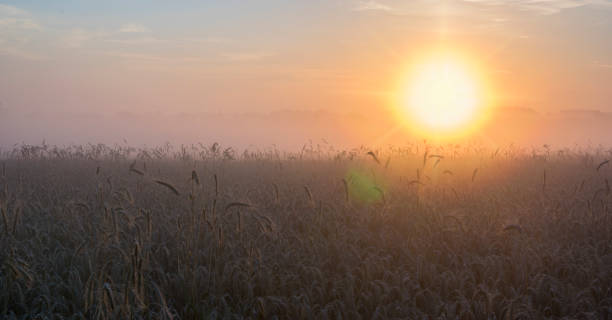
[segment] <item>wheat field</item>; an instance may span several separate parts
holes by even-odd
[[[61,147],[23,145],[2,152],[0,179],[0,316],[9,319],[245,319],[612,319],[612,221],[609,160],[612,151],[602,148],[554,150],[547,146],[526,149],[511,146],[487,148],[476,145],[430,145],[423,142],[394,147],[364,148],[342,151],[326,145],[306,145],[300,152],[288,153],[273,149],[240,153],[217,144],[137,149],[125,146],[92,145]]]

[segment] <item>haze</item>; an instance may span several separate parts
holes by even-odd
[[[0,1],[0,146],[9,147],[15,143],[39,143],[43,140],[55,144],[99,142],[116,143],[126,140],[134,144],[218,142],[239,147],[298,147],[310,141],[346,146],[365,144],[397,144],[415,138],[400,130],[388,130],[398,125],[390,98],[406,64],[416,56],[437,48],[455,51],[478,63],[494,96],[493,115],[477,135],[488,143],[538,145],[546,143],[559,146],[611,144],[612,110],[612,0],[587,0],[348,1],[217,1],[20,1]]]

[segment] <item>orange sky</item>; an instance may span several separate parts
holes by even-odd
[[[512,107],[529,108],[544,115],[570,109],[612,111],[612,40],[612,2],[605,0],[557,0],[359,1],[317,1],[294,3],[275,1],[245,3],[236,1],[210,2],[187,1],[176,3],[161,1],[111,1],[104,4],[85,2],[28,0],[24,1],[0,1],[0,127],[4,127],[4,143],[37,138],[27,132],[35,119],[47,119],[45,127],[41,128],[40,138],[52,139],[66,114],[100,118],[96,125],[101,129],[110,125],[104,121],[125,113],[134,114],[134,121],[144,126],[146,118],[186,114],[265,114],[276,111],[322,111],[337,114],[392,114],[394,106],[389,97],[397,93],[397,83],[413,59],[441,48],[464,56],[477,65],[496,98],[493,107]]]

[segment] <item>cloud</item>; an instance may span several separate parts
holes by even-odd
[[[0,4],[0,55],[15,57],[30,60],[43,60],[47,57],[35,50],[31,50],[33,45],[37,42],[32,39],[37,37],[42,28],[27,11],[21,9],[13,6]]]
[[[138,37],[134,38],[122,39],[111,38],[104,40],[111,43],[115,43],[129,45],[142,45],[161,44],[165,44],[171,42],[168,40],[162,39],[154,37],[149,36],[146,36],[142,37]]]
[[[517,9],[521,11],[527,11],[542,15],[550,15],[555,14],[567,9],[581,7],[587,5],[601,5],[612,6],[612,2],[603,0],[463,0],[464,2],[491,6],[503,6]]]
[[[393,10],[394,9],[389,6],[384,4],[376,1],[370,1],[364,2],[362,1],[353,8],[353,11],[388,11],[386,12],[393,11]]]
[[[226,53],[221,55],[226,59],[230,61],[238,62],[255,61],[264,59],[273,55],[273,53],[262,51],[257,51],[253,52],[248,52]]]
[[[81,28],[73,28],[66,34],[61,38],[61,43],[68,47],[73,48],[79,48],[84,46],[87,42],[105,37],[109,35],[109,33],[102,31],[94,31],[88,30]]]
[[[109,51],[104,54],[111,56],[123,59],[136,61],[160,63],[160,62],[167,63],[174,62],[180,60],[179,58],[174,58],[157,55],[153,54],[145,53],[134,52],[120,51]]]
[[[8,5],[2,4],[0,4],[0,16],[21,16],[29,14],[25,11],[16,7]]]
[[[98,29],[94,30],[77,27],[67,31],[63,31],[60,40],[63,45],[70,48],[81,48],[86,46],[89,42],[96,41],[103,41],[108,43],[112,43],[132,45],[150,44],[166,42],[164,40],[150,36],[143,35],[137,37],[122,34],[141,34],[149,32],[149,29],[144,26],[136,24],[126,24],[117,29]]]
[[[4,18],[0,18],[0,29],[6,28],[21,29],[25,29],[38,30],[42,28],[37,24],[34,20],[27,18],[2,17]]]
[[[599,62],[600,61],[594,61],[592,64],[592,66],[599,68],[608,69],[612,69],[612,64]]]
[[[538,15],[551,15],[556,14],[564,10],[586,6],[612,7],[612,1],[608,0],[469,0],[447,1],[415,0],[408,2],[392,2],[398,6],[389,5],[390,2],[372,0],[370,1],[359,1],[352,7],[352,11],[373,11],[396,15],[424,15],[438,14],[442,11],[445,16],[453,13],[457,15],[464,15],[465,11],[461,9],[467,9],[471,6],[495,7],[532,13]],[[425,9],[437,8],[441,10],[425,10]],[[503,23],[507,21],[493,21],[496,23]]]
[[[193,70],[194,66],[201,65],[208,61],[205,57],[197,56],[169,55],[162,55],[132,51],[130,52],[122,50],[120,51],[110,51],[104,52],[105,55],[127,62],[129,68],[141,70],[171,70],[175,71],[180,70]]]
[[[126,24],[121,27],[118,31],[122,33],[145,33],[150,31],[147,27],[143,26],[144,25],[129,23],[131,24]]]
[[[34,53],[16,46],[10,46],[2,45],[0,48],[0,55],[4,55],[21,58],[23,59],[37,61],[47,60],[50,58],[47,56],[42,54]]]
[[[41,29],[40,25],[32,18],[28,12],[19,8],[12,6],[8,5],[0,4],[0,30],[5,31],[8,29],[23,29],[36,30]]]
[[[188,42],[194,43],[213,44],[222,44],[235,43],[236,41],[237,40],[225,37],[211,36],[207,36],[209,37],[196,38],[192,37],[190,38],[186,38],[182,39],[183,41]]]

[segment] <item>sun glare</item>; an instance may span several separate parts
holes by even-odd
[[[456,136],[467,132],[474,128],[484,116],[484,96],[478,79],[466,64],[462,64],[460,60],[447,57],[438,57],[420,63],[414,67],[400,90],[402,94],[400,107],[411,128],[432,136]]]

